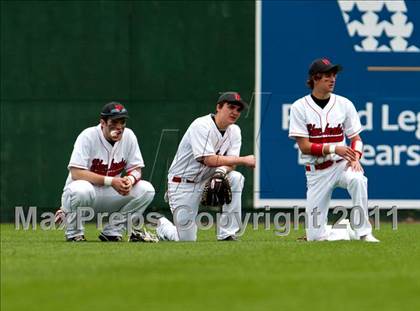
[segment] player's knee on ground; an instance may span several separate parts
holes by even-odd
[[[177,241],[194,242],[197,240],[196,233],[192,233],[188,231],[186,231],[178,230],[178,234],[179,240]]]
[[[197,231],[196,218],[195,220],[196,214],[190,208],[186,207],[180,207],[175,210],[174,215],[174,222],[178,232],[179,241],[196,241],[197,237]]]
[[[230,181],[232,189],[233,190],[242,190],[244,185],[244,180],[245,180],[244,176],[240,173],[236,171],[231,171],[228,175],[228,177]]]
[[[95,191],[93,186],[90,182],[83,180],[77,180],[69,184],[64,191],[63,195],[62,200],[63,209],[67,212],[74,211],[79,207],[91,207],[93,204],[96,196]]]

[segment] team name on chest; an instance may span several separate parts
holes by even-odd
[[[309,123],[311,124],[307,124],[307,129],[309,134],[309,138],[310,142],[321,143],[335,142],[339,142],[343,140],[344,139],[343,132],[343,125],[339,123],[336,127],[331,127],[329,123],[327,123],[325,128],[323,131],[321,127],[317,127],[315,126],[317,125]]]
[[[102,163],[105,161],[101,159],[93,159],[90,169],[90,171],[94,172],[101,175],[115,176],[121,173],[122,171],[125,167],[127,163],[123,158],[120,162],[114,162],[116,161],[113,159],[108,169],[108,164]]]

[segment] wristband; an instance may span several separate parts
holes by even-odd
[[[317,156],[321,157],[324,156],[323,149],[323,144],[313,143],[311,145],[311,154]]]
[[[358,153],[359,153],[360,157],[362,157],[363,151],[363,143],[362,141],[358,139],[359,140],[355,140],[351,142],[351,148]]]
[[[329,154],[335,154],[336,145],[330,144],[329,147]]]
[[[133,187],[135,184],[141,180],[141,172],[135,169],[127,173],[127,175],[130,179],[132,182]]]
[[[134,176],[129,175],[128,178],[131,182],[131,183],[133,186],[136,182],[136,178],[135,180]]]
[[[215,172],[219,172],[225,174],[227,173],[227,169],[224,167],[217,167],[215,171]]]
[[[105,176],[104,179],[104,186],[111,186],[112,184],[113,177],[107,176]]]
[[[215,173],[220,173],[224,175],[222,176],[226,176],[227,172],[227,169],[224,167],[217,167],[215,171]]]

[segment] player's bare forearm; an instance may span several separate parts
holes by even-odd
[[[211,167],[216,167],[225,166],[230,167],[233,169],[234,166],[238,165],[242,165],[247,166],[253,168],[255,167],[255,158],[253,155],[243,156],[230,156],[214,155],[210,155],[212,156],[207,156],[203,158],[203,162],[206,166]]]
[[[362,140],[360,136],[361,135],[358,135],[354,136],[350,139],[352,142],[358,140],[362,141],[360,140]]]
[[[303,154],[311,154],[311,143],[308,138],[304,137],[295,137],[296,139],[296,141],[300,150]]]
[[[75,168],[71,167],[73,168],[70,168],[70,172],[73,180],[85,180],[93,184],[98,185],[104,185],[104,176],[101,175],[90,171],[85,169]]]
[[[74,168],[70,168],[70,172],[73,180],[85,180],[95,185],[103,186],[105,182],[105,176],[95,173],[85,169]],[[119,192],[128,192],[131,188],[131,182],[126,177],[122,178],[118,177],[113,177],[112,180],[111,186],[115,188]]]
[[[330,145],[328,144],[323,144],[321,145],[319,150],[321,151],[322,149],[322,154],[314,154],[313,146],[314,144],[309,141],[309,138],[303,137],[296,137],[296,140],[299,148],[303,154],[306,154],[320,156],[325,156],[329,154],[331,154]],[[349,147],[347,146],[335,146],[334,153],[335,153],[343,158],[348,161],[354,161],[358,159],[357,157],[357,153]]]
[[[101,186],[105,185],[105,178],[107,177],[84,169],[74,168],[70,168],[70,172],[73,180],[85,180],[95,185]],[[128,195],[132,187],[132,183],[128,177],[120,178],[122,177],[112,177],[111,183],[108,185],[113,187],[120,195]]]

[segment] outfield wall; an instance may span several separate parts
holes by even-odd
[[[107,1],[1,1],[1,221],[14,220],[14,206],[37,206],[40,211],[52,211],[59,206],[62,189],[67,175],[66,168],[75,139],[83,128],[97,124],[100,108],[108,101],[119,100],[128,107],[131,117],[128,125],[137,134],[145,162],[144,177],[154,183],[157,193],[152,209],[168,209],[162,198],[165,187],[166,170],[172,159],[178,143],[190,122],[196,117],[213,111],[219,91],[238,90],[245,99],[250,100],[254,87],[254,2],[209,2]],[[253,109],[239,121],[243,135],[243,153],[253,152]],[[245,169],[241,169],[247,179],[244,207],[252,207],[252,173]]]

